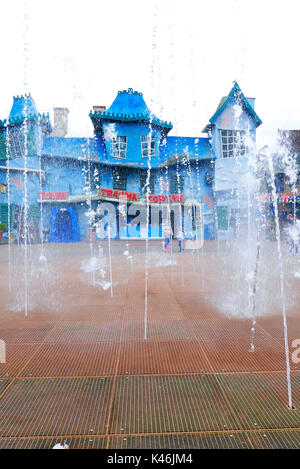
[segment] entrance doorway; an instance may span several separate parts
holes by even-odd
[[[51,242],[70,242],[79,241],[79,236],[77,214],[74,208],[56,208],[52,210],[51,218],[50,239]]]
[[[73,233],[72,218],[70,213],[65,209],[61,209],[56,215],[55,222],[55,229],[56,235],[59,241],[64,242],[69,242],[72,237]]]

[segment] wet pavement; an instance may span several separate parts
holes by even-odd
[[[145,340],[145,241],[111,241],[113,290],[109,285],[110,273],[107,240],[93,245],[95,261],[90,260],[90,245],[85,243],[30,246],[27,283],[28,287],[28,316],[24,317],[24,247],[12,245],[9,288],[8,247],[0,246],[1,279],[0,339],[6,343],[6,363],[0,363],[0,448],[51,448],[56,443],[66,441],[71,448],[282,448],[300,447],[300,365],[292,359],[293,340],[300,338],[299,279],[294,273],[300,262],[284,251],[284,265],[294,411],[288,408],[278,263],[275,243],[264,243],[258,274],[257,321],[254,352],[250,352],[251,332],[251,262],[245,257],[246,245],[206,242],[203,250],[179,253],[177,241],[173,241],[172,250],[163,253],[161,241],[150,241],[146,321],[148,334]]]

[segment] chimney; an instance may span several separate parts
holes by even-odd
[[[59,107],[55,107],[54,110],[54,125],[53,130],[51,134],[51,136],[56,137],[64,137],[67,135],[68,131],[68,116],[69,110],[66,108]]]
[[[93,105],[93,111],[98,113],[99,112],[104,112],[106,110],[106,106],[95,105],[94,107]]]

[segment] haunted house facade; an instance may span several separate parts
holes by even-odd
[[[172,213],[179,210],[181,228],[187,239],[215,239],[230,228],[229,218],[233,219],[242,214],[244,200],[242,195],[237,206],[237,190],[241,190],[241,182],[248,169],[249,154],[254,151],[256,127],[262,123],[254,111],[254,99],[245,98],[236,82],[229,95],[222,100],[217,110],[204,130],[206,136],[187,137],[171,136],[172,124],[156,117],[147,106],[142,93],[130,89],[119,92],[109,109],[95,105],[89,116],[93,124],[94,136],[90,138],[70,138],[66,136],[67,128],[66,121],[68,110],[62,108],[56,109],[58,116],[52,127],[48,114],[39,114],[31,95],[15,97],[9,117],[0,123],[0,222],[7,224],[18,240],[22,240],[22,227],[26,216],[32,242],[37,242],[41,239],[52,242],[86,241],[91,236],[100,239],[108,235],[96,229],[99,217],[105,217],[104,204],[110,203],[115,207],[113,237],[117,239],[142,239],[147,236],[156,240],[163,236],[161,215],[154,217],[154,213],[160,213],[160,209],[167,205]],[[131,223],[146,204],[148,208],[147,234],[141,223]],[[126,222],[122,223],[120,213],[120,205],[125,216]]]

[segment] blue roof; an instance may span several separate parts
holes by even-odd
[[[37,120],[40,118],[46,132],[51,132],[51,126],[49,120],[49,113],[44,113],[42,114],[38,113],[36,106],[33,99],[29,93],[28,95],[14,96],[13,99],[13,105],[10,112],[8,119],[2,120],[0,122],[0,127],[5,127],[9,125],[14,125],[21,124],[27,117],[27,120]]]
[[[13,105],[10,112],[9,117],[9,122],[14,121],[19,119],[23,119],[26,117],[32,116],[36,116],[38,114],[36,106],[33,99],[29,93],[28,95],[22,96],[14,96],[13,99]]]
[[[135,91],[131,88],[127,90],[119,91],[117,96],[109,109],[102,112],[90,111],[90,116],[93,122],[96,119],[103,119],[113,121],[130,121],[134,122],[141,121],[151,122],[152,124],[169,130],[173,127],[171,123],[159,119],[150,111],[145,102],[142,93]]]
[[[42,155],[45,156],[53,156],[73,158],[78,159],[82,158],[85,159],[90,155],[91,157],[100,156],[101,150],[97,144],[97,140],[93,138],[77,138],[55,137],[48,137],[43,140]]]
[[[119,91],[117,96],[110,107],[104,114],[108,112],[114,114],[122,113],[129,115],[134,115],[144,113],[150,114],[150,111],[146,104],[141,92],[134,91],[130,88],[127,90]]]
[[[228,103],[234,98],[238,100],[242,106],[250,115],[254,120],[257,127],[262,124],[262,122],[242,92],[237,82],[234,82],[234,85],[229,94],[223,101],[215,113],[211,118],[209,121],[211,124],[215,124],[214,123],[217,118],[223,111]]]
[[[187,137],[167,136],[165,140],[161,146],[161,157],[165,160],[169,161],[170,164],[174,158],[174,163],[177,161],[176,156],[181,156],[188,155],[191,160],[211,159],[215,159],[215,155],[211,146],[209,138]]]

